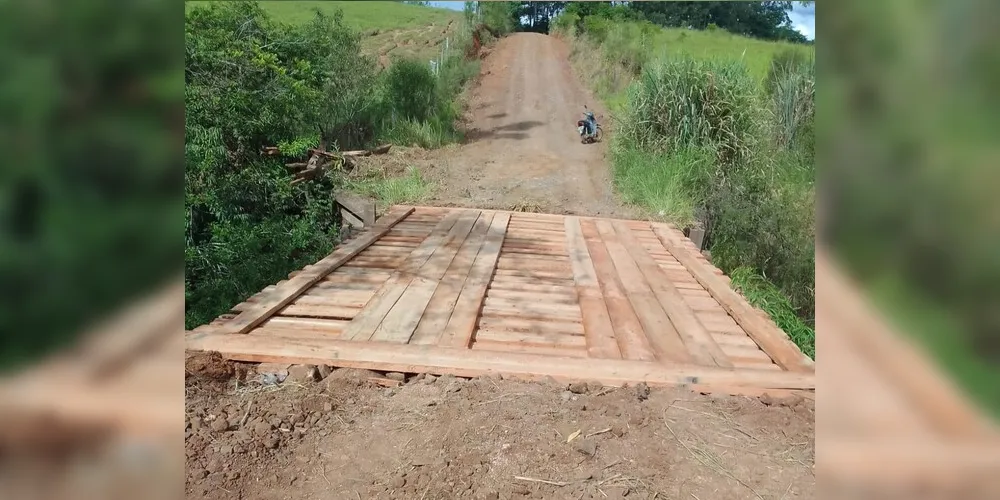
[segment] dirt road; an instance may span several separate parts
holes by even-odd
[[[480,80],[471,93],[467,144],[444,153],[428,170],[438,189],[434,205],[471,206],[485,208],[520,209],[529,211],[627,217],[631,212],[617,203],[608,166],[604,159],[606,144],[582,145],[576,131],[576,121],[582,118],[585,104],[594,110],[599,122],[606,128],[609,124],[607,111],[581,84],[574,75],[568,61],[568,47],[560,39],[536,33],[519,33],[501,40],[483,61]]]
[[[607,388],[586,384],[527,383],[495,377],[465,379],[410,376],[398,387],[383,387],[386,378],[404,376],[336,369],[322,381],[263,386],[250,367],[189,360],[186,388],[187,498],[264,499],[550,499],[785,499],[814,497],[814,404],[809,400],[774,401],[769,398],[713,397],[677,389]],[[606,118],[604,110],[575,79],[567,60],[567,49],[561,41],[539,34],[517,34],[501,41],[483,63],[481,79],[470,94],[469,142],[437,151],[395,149],[387,158],[397,166],[416,165],[436,186],[436,197],[427,204],[625,217],[635,216],[615,200],[603,145],[582,145],[574,130],[585,103]],[[230,375],[251,370],[241,382]]]
[[[614,500],[681,499],[775,499],[814,498],[814,404],[808,400],[760,401],[748,398],[704,396],[681,389],[607,388],[584,384],[528,383],[491,377],[468,380],[450,377],[415,376],[398,388],[381,387],[369,380],[382,374],[348,369],[334,371],[324,381],[262,386],[252,373],[243,383],[228,378],[224,370],[213,367],[187,379],[186,392],[187,497],[221,499],[476,499]],[[203,374],[211,372],[225,380],[213,380]]]

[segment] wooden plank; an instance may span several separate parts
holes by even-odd
[[[697,316],[708,331],[715,333],[719,333],[732,335],[745,336],[749,339],[745,331],[737,324],[733,318],[723,311],[721,313],[705,312],[697,312]]]
[[[495,373],[539,379],[551,376],[559,381],[595,380],[612,386],[642,381],[655,386],[682,386],[698,384],[704,386],[746,387],[751,390],[770,389],[815,389],[815,375],[811,373],[780,371],[744,371],[684,364],[665,365],[655,362],[606,359],[600,360],[513,353],[498,354],[461,347],[432,346],[376,342],[356,342],[330,338],[321,334],[299,331],[293,336],[238,336],[204,332],[189,332],[185,338],[186,347],[191,350],[216,351],[229,359],[244,361],[318,364],[409,373],[449,374],[466,377]],[[506,222],[507,217],[501,214],[493,220]]]
[[[354,318],[362,312],[362,308],[347,307],[324,305],[311,305],[294,303],[287,306],[278,313],[282,316],[311,317],[316,318],[346,319],[349,320]]]
[[[526,301],[532,303],[549,303],[561,305],[567,305],[578,306],[578,298],[576,293],[573,289],[563,288],[552,288],[551,291],[543,292],[533,292],[519,289],[513,290],[500,288],[498,289],[491,286],[487,294],[488,298],[500,299],[508,301]]]
[[[360,220],[365,226],[372,226],[375,222],[375,216],[376,208],[374,199],[363,197],[348,191],[338,191],[335,195],[335,200],[337,204]]]
[[[376,340],[407,343],[416,330],[425,309],[430,302],[441,280],[480,216],[479,210],[461,210],[459,218],[448,234],[446,238],[424,265],[420,267],[417,277],[412,280],[395,305],[386,315],[371,337],[372,340]]]
[[[374,291],[346,292],[325,293],[320,293],[316,290],[310,290],[310,292],[297,298],[293,304],[300,305],[331,306],[357,308],[363,308],[373,296]]]
[[[488,341],[516,343],[546,344],[570,347],[586,348],[586,338],[578,335],[559,334],[550,332],[530,331],[531,332],[498,330],[479,328],[475,334],[475,341]]]
[[[669,229],[658,224],[653,224],[654,231],[674,257],[683,264],[699,283],[712,294],[720,304],[757,344],[780,366],[786,370],[805,372],[815,371],[813,363],[789,338],[786,334],[770,321],[759,316],[750,304],[737,293],[706,265],[699,262],[690,251],[681,246]]]
[[[519,317],[505,317],[488,315],[484,313],[479,321],[479,328],[484,329],[519,331],[532,331],[547,332],[571,335],[584,335],[585,332],[583,326],[580,322],[565,321],[558,321],[547,318],[544,320],[534,320],[529,318]]]
[[[302,318],[278,316],[272,316],[259,327],[260,329],[271,328],[298,329],[324,332],[333,335],[340,335],[349,321],[343,320],[323,319],[315,318]]]
[[[476,221],[471,233],[465,240],[435,291],[423,314],[411,338],[409,343],[420,344],[436,344],[446,327],[456,303],[470,271],[479,252],[486,240],[486,235],[495,214],[483,212]]]
[[[343,337],[352,340],[369,340],[389,312],[396,303],[416,274],[442,243],[461,215],[461,211],[453,211],[440,220],[434,231],[409,256],[402,266],[394,272],[376,293],[365,309],[355,317],[345,330]]]
[[[246,333],[267,319],[326,276],[341,266],[391,230],[394,225],[401,221],[415,210],[411,207],[394,207],[388,214],[377,222],[370,231],[349,242],[315,264],[312,270],[298,274],[283,285],[278,287],[252,307],[245,310],[222,327],[222,333]]]
[[[505,280],[500,280],[494,279],[490,285],[490,290],[500,292],[522,292],[552,295],[558,297],[562,296],[575,297],[577,293],[575,288],[571,283],[563,284],[529,283],[524,283]]]
[[[438,345],[468,348],[474,332],[481,307],[484,300],[487,288],[491,280],[504,238],[510,215],[501,213],[494,216],[487,234],[485,242],[479,252],[457,300],[454,309]]]
[[[726,355],[697,318],[689,300],[707,300],[715,304],[714,298],[700,299],[696,297],[685,297],[675,288],[656,263],[642,248],[634,238],[629,227],[619,222],[598,224],[599,231],[602,227],[609,231],[613,230],[631,255],[639,270],[679,335],[685,346],[695,360],[701,363],[712,364],[723,367],[733,367]]]
[[[581,347],[567,347],[558,345],[522,343],[498,342],[477,339],[472,344],[471,349],[482,351],[491,351],[505,353],[524,353],[551,356],[571,357],[578,358],[588,358],[588,353],[586,349]]]
[[[572,273],[579,303],[584,331],[587,341],[588,353],[592,358],[653,360],[655,356],[645,343],[644,338],[628,323],[616,329],[611,311],[612,306],[605,301],[597,273],[581,229],[579,218],[572,216],[567,216],[564,221],[564,225]]]
[[[595,262],[602,262],[598,266],[598,273],[604,272],[600,282],[605,286],[605,296],[610,298],[612,294],[633,312],[637,326],[638,335],[645,339],[658,360],[682,363],[692,362],[691,356],[665,313],[645,283],[640,272],[612,232],[605,238],[593,219],[581,220],[581,227]]]

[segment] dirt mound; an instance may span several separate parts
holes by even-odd
[[[207,353],[203,352],[187,353],[185,364],[185,372],[186,378],[193,377],[214,380],[227,380],[233,377],[236,373],[236,368],[234,364],[224,359],[219,353],[215,352]]]
[[[813,406],[809,400],[768,401],[772,406],[747,398],[713,398],[676,390],[528,383],[496,378],[412,377],[399,388],[379,387],[368,380],[386,375],[362,370],[337,370],[318,383],[269,386],[231,382],[223,389],[189,382],[186,421],[187,491],[190,498],[242,498],[246,499],[309,498],[515,498],[651,498],[655,493],[664,498],[753,498],[750,488],[769,498],[810,496],[813,485]]]

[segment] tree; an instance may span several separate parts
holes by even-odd
[[[736,34],[771,40],[780,39],[794,41],[801,41],[788,31],[794,31],[791,27],[788,13],[792,8],[792,1],[736,2],[714,1],[701,2],[688,1],[686,2],[629,2],[629,8],[641,13],[648,20],[659,25],[669,27],[690,27],[696,29],[705,29],[712,24]]]

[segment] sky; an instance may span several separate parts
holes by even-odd
[[[793,2],[793,8],[789,15],[793,27],[811,41],[815,39],[815,2],[811,3],[808,7],[804,7],[798,2]],[[430,1],[432,6],[461,11],[464,7],[464,2],[460,1]]]

